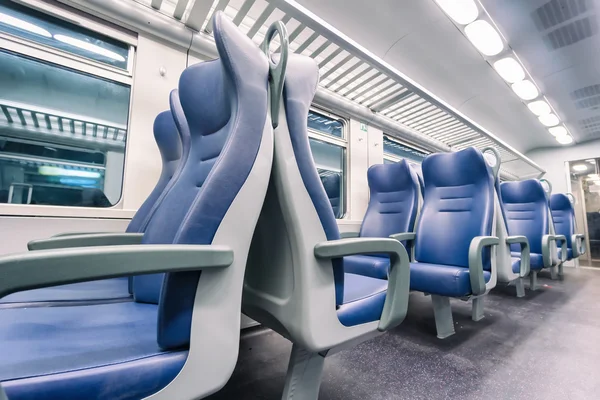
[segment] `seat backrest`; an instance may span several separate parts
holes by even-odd
[[[501,200],[504,210],[508,232],[510,236],[519,235],[526,236],[529,242],[531,253],[542,254],[542,237],[549,233],[549,223],[548,202],[546,194],[540,182],[534,178],[529,180],[504,182],[500,184]],[[519,245],[511,245],[511,250],[516,252],[520,250]]]
[[[340,174],[336,173],[331,173],[320,177],[325,190],[328,197],[335,217],[339,217],[341,197],[341,178]]]
[[[423,179],[422,174],[418,165],[409,163],[409,164],[414,171],[415,171],[418,181],[421,194],[421,197],[425,196],[424,195],[424,183]]]
[[[234,250],[234,264],[222,272],[227,279],[209,288],[202,286],[218,278],[214,271],[165,274],[155,294],[159,298],[158,333],[157,338],[159,346],[165,350],[189,345],[193,309],[195,316],[203,314],[194,303],[197,292],[208,291],[204,306],[216,311],[218,303],[227,304],[232,314],[227,316],[211,314],[205,315],[211,332],[219,332],[223,321],[237,320],[238,331],[242,286],[247,254],[256,222],[266,194],[272,159],[272,128],[267,108],[269,67],[266,57],[255,44],[219,12],[214,17],[214,36],[220,58],[190,66],[182,74],[179,81],[179,96],[182,112],[190,132],[191,143],[188,157],[184,160],[181,172],[166,194],[165,199],[155,213],[144,234],[143,244],[225,244]],[[134,293],[137,301],[139,288],[136,281]]]
[[[572,249],[572,235],[574,235],[576,231],[575,226],[575,215],[573,206],[569,198],[564,194],[559,193],[551,195],[550,206],[556,234],[566,236],[567,248]]]
[[[134,216],[128,226],[126,232],[136,233],[140,233],[144,231],[147,225],[152,209],[170,181],[180,163],[182,155],[182,138],[174,120],[171,110],[159,113],[154,122],[154,134],[155,140],[160,152],[162,163],[162,170],[156,185]]]
[[[477,236],[493,236],[495,219],[494,188],[494,178],[480,151],[474,148],[468,148],[454,153],[438,153],[427,156],[422,164],[423,177],[425,188],[424,202],[416,230],[415,259],[419,262],[458,266],[468,268],[469,264],[468,259],[469,249],[472,239]],[[483,266],[489,269],[490,261],[490,251],[483,253]]]
[[[370,194],[369,204],[362,223],[360,233],[360,237],[387,237],[392,234],[406,232],[413,232],[418,211],[420,186],[416,171],[412,168],[406,160],[401,160],[400,162],[391,164],[377,164],[370,167],[367,175]]]

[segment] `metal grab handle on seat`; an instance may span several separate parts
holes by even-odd
[[[289,42],[287,30],[283,21],[275,21],[268,29],[262,45],[262,51],[266,54],[269,64],[269,83],[270,103],[272,126],[276,128],[279,122],[279,112],[284,84],[288,58]],[[272,41],[277,33],[280,37],[280,53],[278,62],[276,64],[271,57],[269,48]]]

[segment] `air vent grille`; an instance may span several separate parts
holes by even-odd
[[[537,9],[533,13],[533,17],[537,27],[541,31],[549,29],[569,20],[575,18],[593,8],[593,3],[591,3],[587,0],[552,0]]]
[[[552,31],[543,38],[549,48],[554,50],[571,45],[585,39],[595,35],[598,33],[598,25],[596,19],[586,17],[565,25]]]

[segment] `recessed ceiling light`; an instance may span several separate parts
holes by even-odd
[[[556,137],[568,135],[568,133],[565,127],[561,126],[557,126],[557,127],[550,128],[549,131],[552,135]]]
[[[499,54],[504,48],[503,42],[497,31],[493,28],[491,24],[483,20],[477,20],[465,27],[465,33],[467,37],[476,48],[482,53],[487,56],[493,56]]]
[[[538,100],[530,103],[528,105],[529,110],[537,116],[548,114],[552,111],[551,110],[550,106],[546,102],[542,100]]]
[[[572,137],[569,135],[564,135],[560,136],[557,136],[556,138],[557,142],[564,145],[569,144],[571,144],[573,141]],[[586,168],[587,170],[587,165]]]
[[[555,114],[545,114],[547,115],[543,115],[538,118],[541,123],[546,126],[549,127],[557,125],[561,122]]]
[[[525,72],[520,63],[511,57],[507,57],[500,60],[496,61],[493,65],[495,69],[502,78],[509,83],[514,83],[523,80],[525,77]]]
[[[90,52],[113,59],[113,60],[125,62],[126,61],[124,57],[114,52],[99,46],[86,42],[82,40],[76,39],[69,36],[57,34],[58,35],[54,35],[54,39]]]
[[[600,180],[600,175],[596,174],[589,174],[587,175],[589,179],[587,180]]]
[[[573,171],[582,172],[587,170],[588,169],[587,165],[583,164],[577,164],[572,166]]]
[[[594,159],[586,159],[585,161],[589,163],[594,164],[596,163],[596,160]]]
[[[526,100],[531,100],[537,97],[539,94],[537,87],[529,80],[522,80],[511,85],[513,90],[521,99]]]
[[[473,0],[435,0],[442,10],[452,18],[456,23],[464,25],[468,24],[474,21],[477,17],[479,13],[477,6]]]
[[[23,30],[46,37],[50,38],[53,36],[47,30],[40,27],[34,24],[28,22],[0,12],[0,23],[2,23]]]

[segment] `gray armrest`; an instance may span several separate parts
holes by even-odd
[[[97,234],[110,233],[114,233],[112,232],[64,232],[62,233],[61,233],[51,236],[53,238],[71,236],[75,236],[84,235]]]
[[[124,246],[109,246],[37,251],[0,257],[0,298],[19,291],[79,282],[134,275],[197,270],[207,268],[221,268],[229,266],[233,261],[233,251],[226,246],[198,245],[128,245]]]
[[[484,247],[499,245],[499,238],[490,236],[477,236],[471,241],[468,256],[470,281],[472,289],[472,293],[475,295],[480,295],[486,292],[486,283],[485,283],[483,266],[482,251]]]
[[[510,245],[511,244],[520,244],[521,249],[520,276],[521,277],[525,277],[529,274],[530,270],[530,248],[528,240],[525,236],[510,236],[506,238],[506,243]]]
[[[567,253],[567,249],[566,238],[564,235],[544,235],[542,238],[542,252],[544,267],[549,268],[553,266],[553,262],[554,258],[550,252],[550,245],[552,241],[556,242],[561,241],[562,255],[561,254],[562,261],[566,260]]]
[[[561,248],[561,262],[565,262],[567,258],[567,250],[568,252],[566,237],[563,235],[556,235],[555,234],[554,239],[557,243],[557,245],[560,240]]]
[[[5,393],[1,385],[0,386],[0,400],[8,400],[8,398],[7,398]]]
[[[402,233],[398,233],[390,235],[389,237],[396,240],[400,242],[405,241],[414,241],[416,238],[416,233],[412,232],[404,232]]]
[[[347,238],[354,238],[359,237],[359,232],[343,232],[339,234],[342,239]]]
[[[394,328],[404,320],[407,310],[410,286],[410,264],[408,255],[405,248],[399,241],[388,238],[357,238],[353,239],[344,239],[324,242],[316,245],[314,251],[315,257],[330,259],[359,254],[387,253],[390,257],[390,269],[387,293],[378,328],[379,331],[385,331]]]
[[[576,258],[584,254],[585,254],[586,250],[585,238],[583,234],[574,234],[573,236],[572,234],[572,239],[573,257]]]
[[[31,241],[27,245],[29,250],[33,251],[38,250],[57,249],[79,247],[106,246],[141,244],[143,233],[97,233],[95,234],[79,234],[67,235]]]

